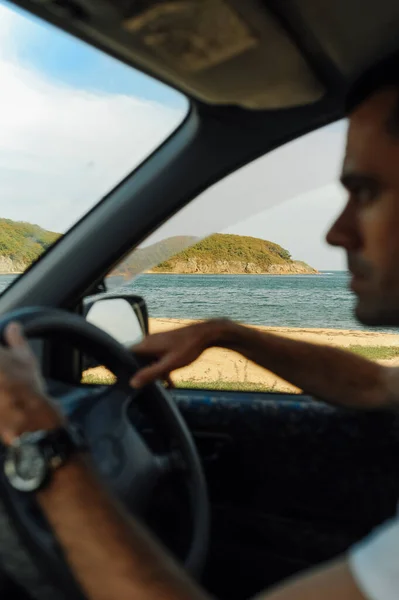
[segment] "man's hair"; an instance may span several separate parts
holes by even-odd
[[[355,81],[347,94],[346,101],[346,114],[349,115],[361,104],[376,92],[382,89],[391,87],[397,88],[399,94],[399,51],[387,56],[364,71]],[[393,115],[389,116],[389,129],[391,133],[399,134],[399,99]]]

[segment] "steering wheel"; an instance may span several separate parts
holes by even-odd
[[[81,428],[91,452],[94,467],[98,469],[109,488],[124,504],[127,509],[135,513],[148,503],[157,483],[177,470],[181,470],[188,486],[192,521],[190,546],[184,565],[187,571],[197,577],[205,563],[209,534],[209,506],[206,484],[200,460],[192,437],[173,400],[163,386],[156,382],[138,392],[129,388],[128,381],[138,368],[138,362],[134,355],[108,334],[89,323],[80,316],[56,309],[41,307],[32,307],[9,313],[0,319],[0,340],[6,327],[12,321],[20,322],[27,338],[57,338],[91,356],[113,372],[117,378],[115,385],[91,392],[81,386],[69,386],[61,382],[57,385],[52,384],[56,398],[62,403],[75,402],[79,407],[69,419]],[[0,560],[7,574],[40,600],[64,597],[83,598],[82,594],[69,571],[54,535],[37,506],[34,495],[24,494],[11,488],[3,473],[3,451],[0,466]],[[140,400],[148,404],[167,439],[175,442],[177,448],[160,455],[153,452],[129,419],[128,410],[141,394]]]

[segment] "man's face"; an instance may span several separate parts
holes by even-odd
[[[348,259],[348,267],[352,275],[351,288],[357,295],[356,315],[361,322],[372,325],[399,325],[399,132],[389,132],[389,120],[399,100],[399,92],[390,88],[374,94],[352,113],[349,126],[346,151],[341,180],[349,195],[346,206],[327,234],[327,243],[346,249]]]

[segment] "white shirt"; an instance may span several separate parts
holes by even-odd
[[[354,578],[359,588],[367,600],[399,600],[399,517],[397,516],[377,528],[366,538],[353,547],[349,553],[349,565]]]

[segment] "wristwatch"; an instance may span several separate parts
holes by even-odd
[[[15,489],[22,492],[33,492],[45,487],[50,480],[53,472],[67,463],[71,456],[88,450],[81,433],[70,425],[52,430],[42,430],[25,433],[15,439],[6,449],[4,463],[4,472],[9,484]]]

